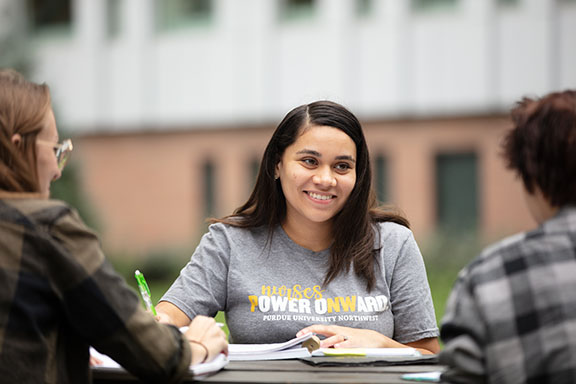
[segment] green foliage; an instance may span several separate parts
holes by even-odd
[[[145,276],[148,283],[157,283],[161,285],[165,285],[175,280],[178,276],[180,271],[184,266],[188,260],[190,255],[189,251],[176,249],[153,250],[137,258],[133,255],[123,254],[108,254],[108,257],[117,271],[122,275],[133,279],[133,275],[136,269],[140,270]]]
[[[444,313],[446,302],[448,298],[459,271],[473,259],[481,250],[483,246],[479,238],[473,232],[468,233],[459,233],[456,235],[452,233],[439,233],[427,241],[421,242],[420,246],[425,260],[428,278],[434,304],[437,321],[440,323]]]
[[[70,161],[63,170],[61,178],[51,184],[51,197],[55,199],[63,200],[76,209],[77,209],[84,222],[90,227],[96,229],[98,228],[95,216],[82,190],[81,189],[78,172],[78,168],[74,165],[73,161]]]

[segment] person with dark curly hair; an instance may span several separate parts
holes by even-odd
[[[540,99],[523,98],[510,113],[514,126],[503,140],[503,156],[509,168],[515,171],[522,180],[528,208],[538,225],[534,230],[518,234],[489,247],[461,271],[451,294],[442,323],[441,334],[445,347],[440,356],[440,361],[449,367],[442,376],[442,381],[458,383],[576,383],[576,90],[548,94]]]

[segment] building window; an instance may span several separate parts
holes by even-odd
[[[423,13],[437,11],[441,11],[452,10],[456,8],[460,0],[411,0],[411,7],[413,11],[419,13]]]
[[[280,20],[288,22],[296,21],[309,20],[313,19],[315,17],[316,9],[316,4],[315,0],[281,0],[279,12],[280,12]]]
[[[441,154],[436,157],[436,200],[438,227],[442,230],[452,231],[475,230],[478,224],[478,181],[477,158],[476,153],[461,153],[457,154]]]
[[[119,36],[120,30],[120,24],[122,16],[122,0],[106,0],[106,20],[107,34],[108,38],[113,39]]]
[[[355,9],[356,17],[360,19],[368,18],[373,12],[374,5],[374,1],[372,0],[355,0]]]
[[[215,195],[216,188],[215,187],[215,167],[212,161],[208,160],[203,164],[203,169],[204,191],[203,189],[204,201],[205,217],[213,216],[216,214],[215,205],[216,200]]]
[[[161,31],[165,31],[189,28],[201,27],[210,25],[213,19],[214,8],[212,0],[156,0],[157,29]]]
[[[64,34],[69,34],[71,31],[72,15],[71,4],[71,0],[29,0],[29,7],[31,14],[31,24],[32,28],[35,33]]]
[[[505,7],[503,8],[511,7],[515,7],[519,5],[519,0],[497,0],[497,5],[500,7]]]
[[[377,155],[374,162],[374,187],[376,194],[377,199],[379,203],[387,202],[389,198],[388,193],[388,169],[387,160],[385,156],[381,155]]]

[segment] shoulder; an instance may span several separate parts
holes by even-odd
[[[506,265],[513,266],[509,263],[522,263],[520,260],[527,256],[527,251],[530,247],[530,243],[534,240],[528,240],[530,233],[522,233],[514,234],[486,247],[482,252],[460,271],[458,279],[462,281],[468,281],[468,283],[473,285],[482,284],[499,279],[503,279],[506,275]]]
[[[1,201],[6,204],[2,208],[10,207],[11,218],[2,215],[3,220],[10,220],[21,225],[28,234],[27,238],[35,244],[40,244],[44,253],[52,252],[51,262],[63,264],[72,260],[83,265],[98,265],[102,262],[103,256],[101,252],[97,235],[84,224],[75,210],[66,203],[58,200],[42,199],[15,199]]]
[[[54,225],[67,216],[72,216],[76,219],[79,219],[76,211],[63,201],[47,199],[9,199],[5,200],[1,200],[6,204],[4,210],[10,210],[13,216],[19,216],[21,221],[24,217],[28,219],[30,224],[34,224],[44,226],[50,226]]]
[[[413,239],[413,235],[412,231],[408,228],[402,225],[392,222],[380,222],[373,225],[376,232],[376,241],[378,247],[385,243],[389,245],[391,243],[395,243],[402,244],[408,240]]]
[[[265,240],[268,232],[264,227],[251,228],[244,228],[222,223],[216,223],[210,225],[208,229],[208,233],[205,235],[210,237],[217,241],[224,241],[226,242],[240,245],[254,242],[259,242],[263,239]]]
[[[396,271],[399,267],[404,266],[412,270],[423,262],[421,253],[411,230],[403,225],[389,222],[375,224],[375,244],[374,248],[377,252],[378,257],[386,268],[391,271]]]

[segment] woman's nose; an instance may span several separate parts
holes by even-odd
[[[55,173],[53,178],[52,181],[56,181],[57,180],[61,177],[62,173],[62,170],[61,169],[57,169],[56,173]]]
[[[318,169],[318,171],[313,177],[313,181],[315,184],[327,187],[335,187],[336,185],[336,179],[330,170]]]

